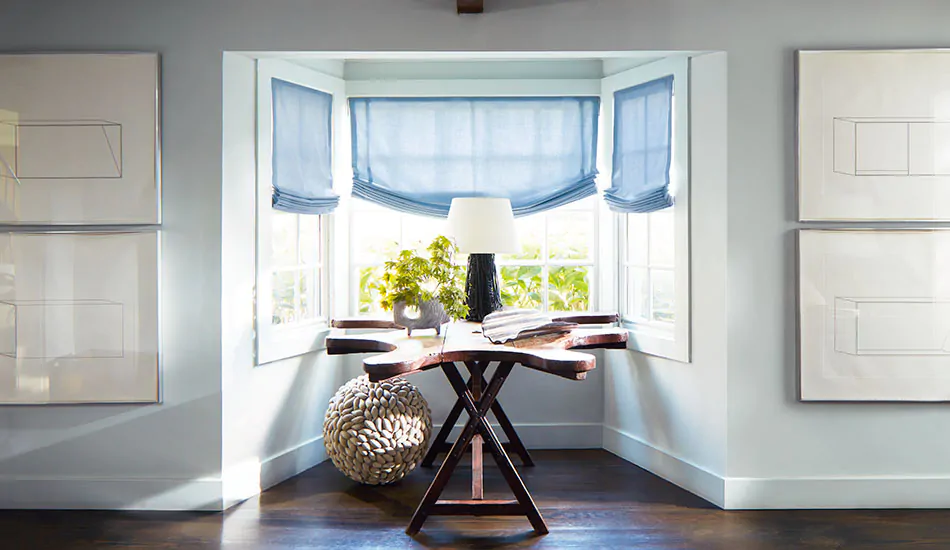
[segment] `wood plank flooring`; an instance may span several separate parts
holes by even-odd
[[[414,540],[402,532],[435,471],[420,468],[399,484],[386,487],[360,486],[345,479],[328,461],[224,513],[140,513],[57,511],[0,511],[0,550],[62,550],[91,548],[274,549],[340,548],[344,549],[465,548],[703,549],[722,550],[927,548],[950,549],[950,511],[800,511],[726,512],[604,451],[535,451],[536,468],[519,468],[552,532],[544,537],[534,536],[525,518],[431,517]],[[510,498],[498,470],[489,459],[485,469],[485,498]],[[444,498],[467,498],[471,483],[460,467]]]

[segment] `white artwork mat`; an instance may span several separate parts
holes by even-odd
[[[801,230],[799,236],[800,258],[800,394],[802,400],[835,401],[950,401],[950,230]]]
[[[159,224],[158,99],[159,58],[157,54],[0,54],[0,223],[41,225],[66,224]]]
[[[798,183],[801,220],[894,220],[903,221],[950,220],[950,51],[924,50],[900,51],[850,51],[800,52],[798,59]]]
[[[158,302],[159,240],[158,231],[121,233],[0,233],[0,404],[99,403],[157,402],[159,398],[159,327]]]

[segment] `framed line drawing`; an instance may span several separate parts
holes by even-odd
[[[837,229],[817,230],[799,230],[799,276],[800,396],[803,401],[950,401],[950,276],[950,229],[864,230]]]
[[[154,403],[160,400],[159,349],[159,230],[144,230],[133,232],[0,232],[0,404],[131,403]]]
[[[160,220],[160,202],[159,55],[147,53],[117,53],[93,54],[66,53],[62,54],[0,54],[0,224],[47,225],[159,224]]]
[[[950,221],[950,50],[887,50],[883,51],[800,51],[797,58],[799,219],[803,221]]]

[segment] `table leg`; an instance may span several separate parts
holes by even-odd
[[[528,451],[521,440],[498,400],[491,405],[491,411],[494,415],[508,440],[508,444],[504,446],[512,451],[519,456],[524,466],[529,467],[533,467],[534,463]],[[486,385],[483,368],[479,374],[483,386]],[[466,365],[472,374],[473,379],[475,375],[472,371],[472,362],[465,362]]]
[[[421,464],[422,467],[432,467],[439,454],[448,452],[452,445],[448,441],[449,435],[457,423],[464,408],[462,400],[458,399],[445,420],[442,426],[429,448]],[[528,451],[521,440],[500,402],[496,400],[490,410],[494,415],[508,440],[508,443],[503,443],[504,447],[518,456],[525,467],[533,467],[534,463]],[[488,367],[488,362],[483,365],[481,384],[484,388],[487,384],[484,378],[484,371]],[[465,362],[471,372],[474,362]],[[468,380],[468,387],[472,387],[473,377]]]
[[[451,444],[448,443],[448,438],[452,430],[456,424],[464,408],[460,399],[458,399],[450,411],[438,433],[431,444],[421,464],[422,467],[432,467],[438,455],[451,449]]]
[[[487,419],[487,415],[514,364],[509,362],[500,363],[477,404],[470,389],[453,363],[443,363],[442,369],[452,385],[470,418],[444,461],[415,512],[406,531],[410,535],[415,535],[430,515],[526,515],[537,534],[546,534],[548,530],[538,509]],[[477,434],[483,438],[516,499],[512,501],[492,500],[442,501],[438,500],[467,448]]]
[[[471,442],[472,456],[472,500],[484,500],[483,475],[483,471],[482,438],[480,434],[475,434]],[[482,396],[483,372],[483,367],[488,364],[476,363],[469,369],[472,369],[471,384],[470,384],[473,400],[476,404],[481,400]]]

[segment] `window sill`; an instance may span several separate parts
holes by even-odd
[[[621,321],[620,326],[629,332],[627,349],[648,355],[685,363],[689,361],[688,357],[684,352],[683,347],[676,339],[675,325],[655,325],[644,323],[637,323],[625,319]]]
[[[321,351],[326,349],[326,339],[332,329],[325,321],[321,321],[301,326],[287,327],[266,327],[257,336],[256,365],[259,366],[307,354]]]

